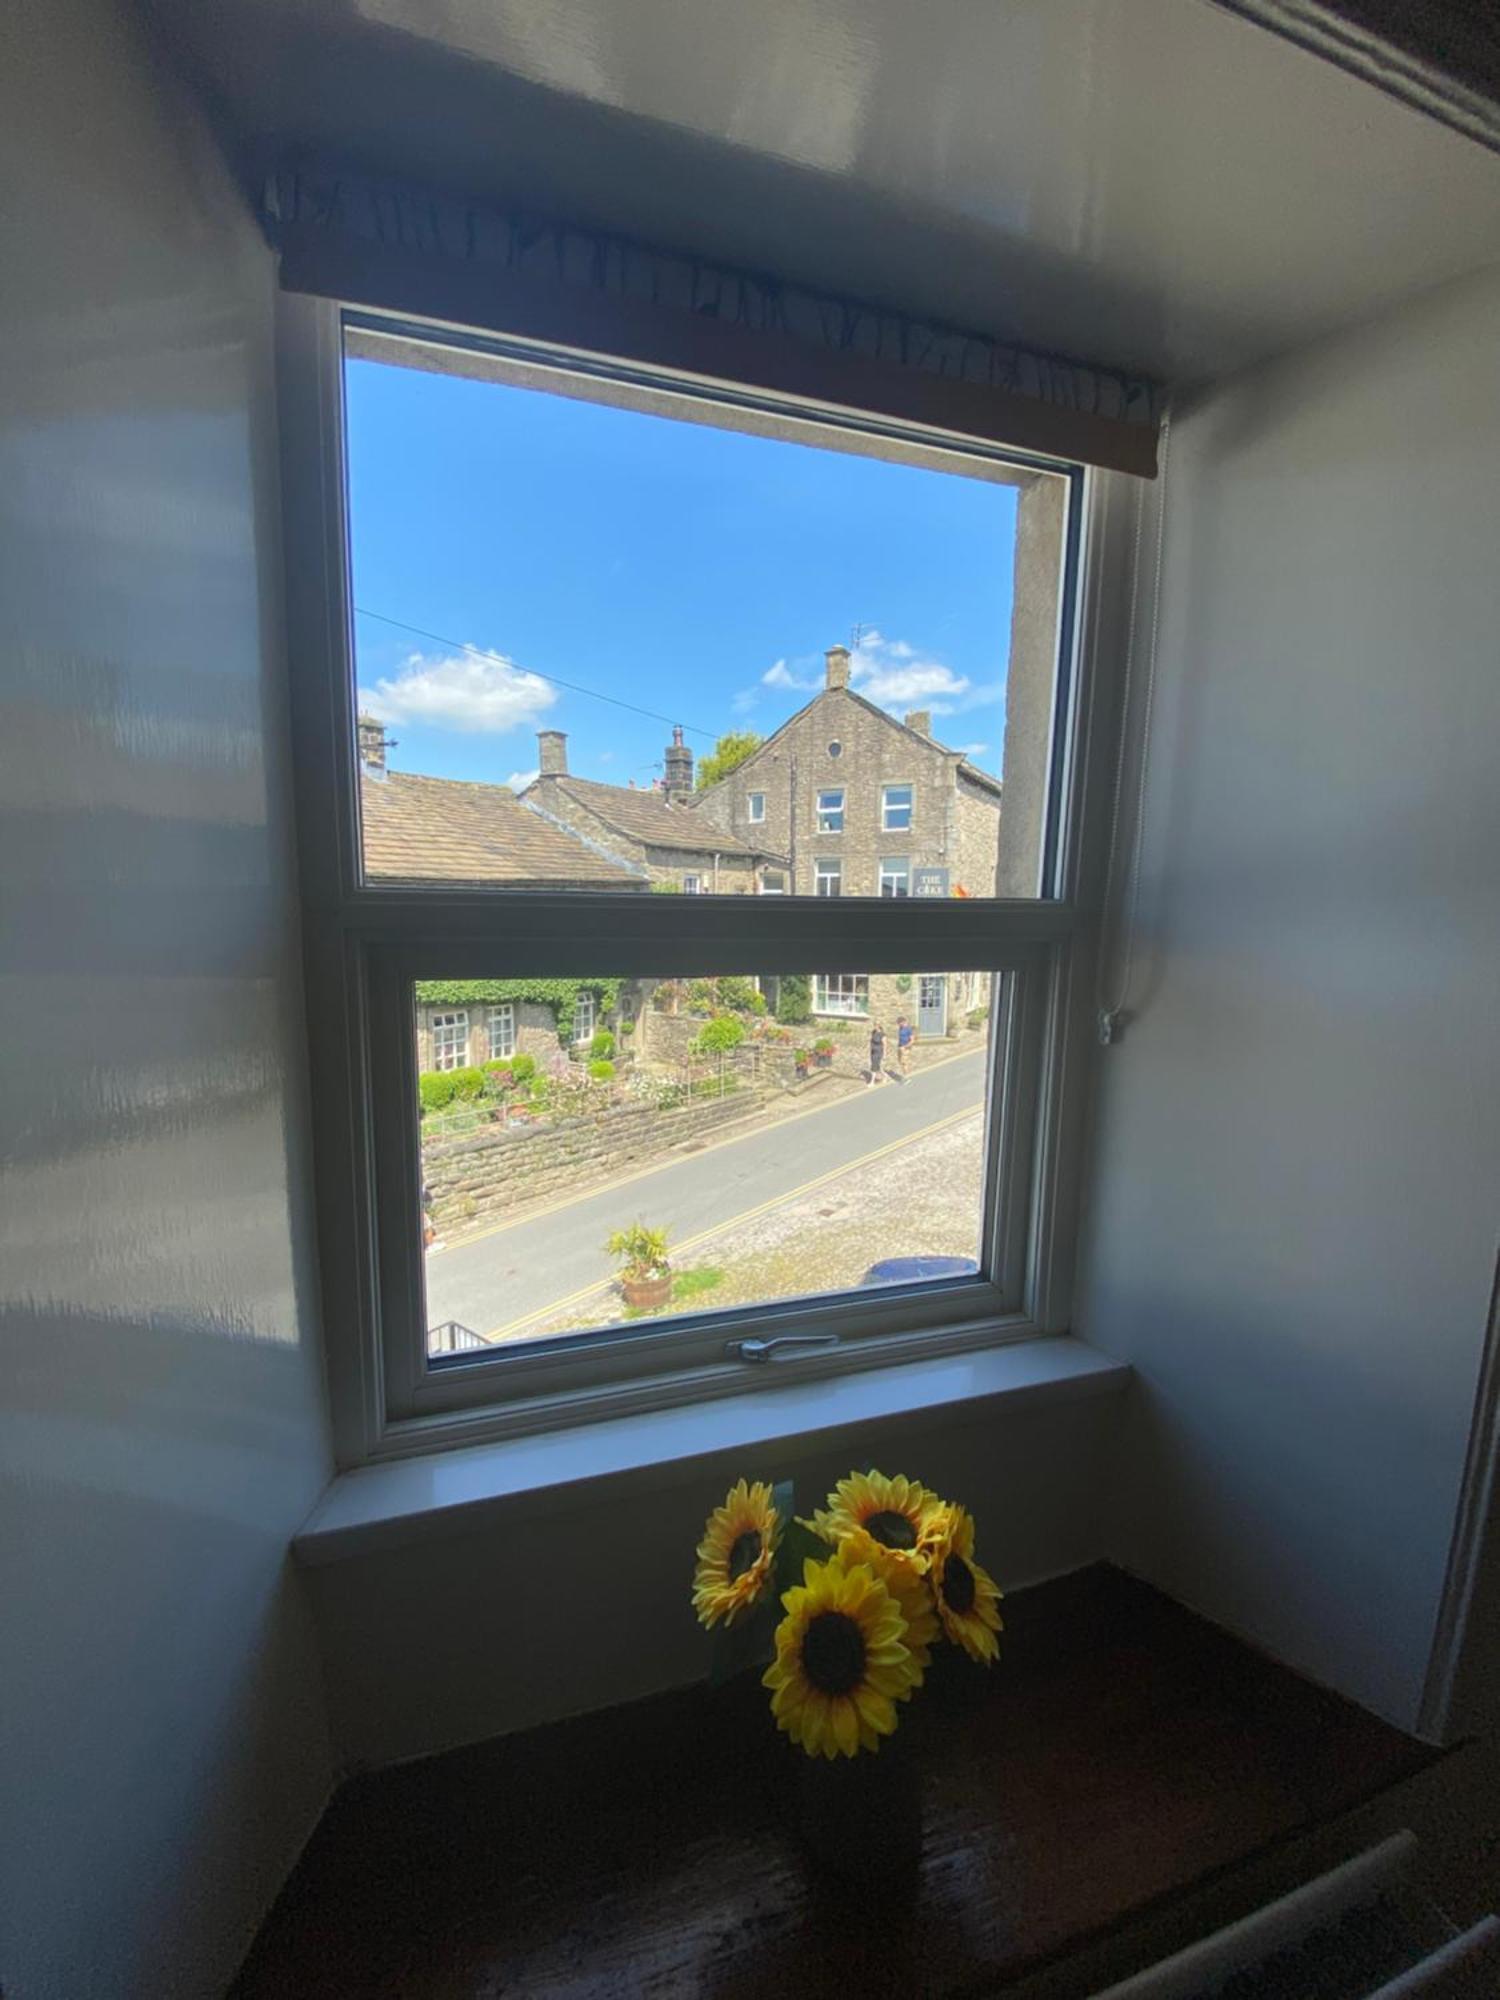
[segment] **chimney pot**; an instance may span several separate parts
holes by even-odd
[[[566,733],[555,730],[538,731],[539,772],[543,775],[565,775],[567,771]]]
[[[850,674],[850,653],[848,648],[842,645],[836,645],[827,650],[825,655],[826,685],[828,689],[847,688]]]
[[[682,726],[674,724],[671,742],[665,752],[663,790],[670,804],[690,798],[693,788],[694,766],[694,753],[684,743]]]
[[[926,737],[930,737],[932,732],[932,711],[918,710],[909,712],[905,715],[905,724],[907,728]]]

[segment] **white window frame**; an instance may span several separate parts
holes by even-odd
[[[486,1013],[486,1034],[490,1060],[508,1060],[515,1055],[517,1047],[517,1026],[515,1002],[489,1003]],[[497,1041],[507,1045],[497,1047]]]
[[[915,785],[907,780],[883,784],[881,799],[881,832],[910,832],[914,823]],[[891,793],[904,790],[908,795],[904,804],[892,804]],[[891,816],[903,814],[905,819]]]
[[[766,795],[764,791],[749,791],[747,795],[747,818],[749,823],[754,824],[764,823],[765,816]]]
[[[433,1070],[439,1073],[448,1073],[469,1065],[471,1026],[467,1009],[458,1009],[432,1013],[429,1018]]]
[[[837,899],[843,896],[843,862],[841,856],[825,856],[814,859],[814,895],[821,899]]]
[[[845,828],[846,800],[846,787],[819,788],[816,799],[817,833],[822,834],[841,834]],[[829,800],[838,800],[836,805],[824,804]]]
[[[814,1015],[835,1018],[869,1018],[869,978],[866,974],[836,973],[813,975],[811,1004]]]
[[[782,869],[763,870],[758,880],[758,892],[763,895],[782,896],[788,893],[786,886],[786,871]],[[775,875],[777,879],[776,886],[770,886],[769,875]]]
[[[909,857],[883,857],[878,862],[878,892],[880,896],[895,900],[911,896],[911,861]],[[900,885],[887,889],[887,881]]]
[[[574,1002],[572,1043],[576,1047],[591,1041],[598,1028],[599,1009],[597,996],[591,989],[581,988],[575,996]],[[585,1018],[587,1023],[586,1028],[580,1025]]]
[[[684,872],[682,883],[682,893],[695,895],[703,893],[702,883],[703,879],[701,873]]]
[[[1081,1111],[1095,1046],[1087,969],[1095,952],[1107,825],[1137,482],[912,426],[551,349],[537,341],[479,336],[285,294],[278,303],[284,528],[293,659],[293,733],[327,1353],[336,1455],[347,1466],[759,1388],[766,1376],[739,1356],[738,1339],[819,1331],[835,1344],[797,1357],[797,1372],[818,1377],[1067,1330],[1078,1202]],[[1024,484],[1038,471],[1068,478],[1048,824],[1038,900],[719,898],[373,885],[362,880],[344,495],[343,325],[466,348],[502,379],[606,376],[618,396],[680,397],[730,422],[735,406],[771,414],[786,431],[878,455],[886,437],[946,468]],[[991,1017],[984,1242],[979,1277],[781,1302],[431,1358],[426,1352],[413,982],[457,978],[696,978],[726,971],[903,973],[922,963],[1002,972]]]

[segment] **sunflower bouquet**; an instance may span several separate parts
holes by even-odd
[[[947,1640],[982,1665],[992,1664],[998,1652],[1000,1590],[974,1557],[974,1521],[967,1511],[903,1476],[890,1478],[874,1470],[845,1477],[808,1520],[794,1515],[792,1485],[738,1482],[705,1523],[693,1584],[693,1606],[704,1628],[719,1628],[718,1678],[774,1654],[762,1677],[777,1725],[814,1758],[854,1757],[860,1750],[874,1751],[897,1727],[897,1708],[922,1685],[936,1645]]]

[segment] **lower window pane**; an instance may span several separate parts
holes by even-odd
[[[1005,976],[986,972],[811,973],[682,980],[542,979],[419,982],[414,989],[429,1355],[467,1352],[643,1319],[656,1320],[898,1283],[945,1281],[979,1272],[986,1237],[985,1144],[990,1028]],[[455,1021],[505,1022],[506,1057],[459,1053]]]

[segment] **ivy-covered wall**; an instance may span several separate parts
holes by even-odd
[[[416,981],[415,998],[419,1005],[475,1007],[504,1002],[527,1002],[551,1008],[560,1040],[566,1047],[572,1044],[575,1006],[580,991],[588,990],[596,995],[599,1025],[603,1024],[617,1012],[623,981],[619,978],[588,978],[572,979],[511,978],[495,980]]]

